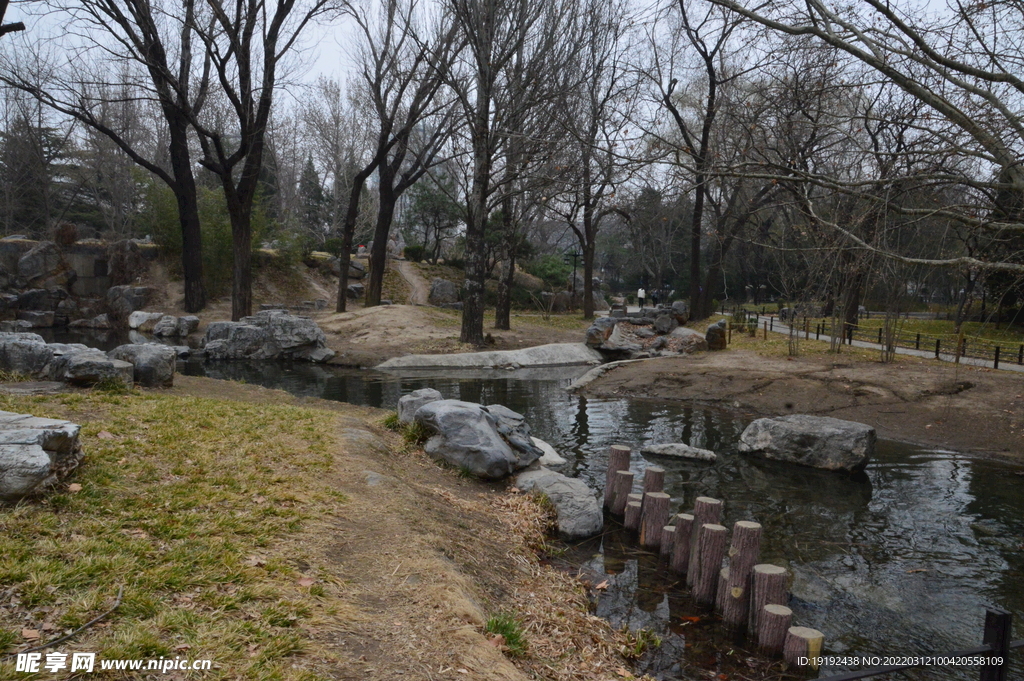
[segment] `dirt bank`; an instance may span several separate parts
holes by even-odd
[[[1024,456],[1024,381],[1020,374],[939,363],[932,360],[904,358],[892,365],[848,357],[817,356],[790,358],[760,356],[749,350],[729,350],[678,358],[657,359],[618,366],[583,389],[586,394],[597,396],[625,396],[697,403],[734,409],[751,416],[769,416],[796,413],[827,415],[874,425],[881,437],[954,450],[1014,456]]]

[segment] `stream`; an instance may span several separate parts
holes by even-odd
[[[284,389],[295,394],[394,409],[401,394],[431,386],[448,398],[503,404],[525,415],[534,435],[550,443],[570,461],[562,470],[602,490],[610,444],[626,443],[636,450],[645,443],[681,442],[719,452],[715,463],[634,456],[632,466],[639,487],[645,467],[654,463],[666,469],[665,486],[674,507],[689,511],[696,496],[706,495],[725,500],[725,524],[752,518],[764,525],[761,560],[789,567],[794,576],[791,604],[795,623],[824,631],[826,654],[853,656],[948,653],[980,644],[986,607],[1002,607],[1020,618],[1024,613],[1024,490],[1024,466],[952,452],[931,450],[893,441],[880,440],[874,459],[863,473],[851,476],[755,459],[736,453],[736,442],[751,416],[681,404],[635,399],[597,399],[567,394],[563,388],[584,370],[579,368],[436,374],[400,375],[299,364],[207,363],[191,359],[184,372]],[[712,627],[693,626],[701,613],[679,591],[656,557],[638,550],[635,541],[611,523],[604,535],[569,547],[561,560],[584,572],[595,583],[609,581],[597,604],[597,613],[615,625],[651,629],[672,644],[665,655],[651,655],[640,661],[655,678],[677,679],[674,650],[688,640],[713,641],[715,651],[729,648],[729,635]],[[977,669],[933,668],[908,674],[912,679],[977,679]],[[1019,653],[1011,678],[1022,678]],[[822,676],[844,668],[822,668]],[[721,659],[716,668],[730,668]]]

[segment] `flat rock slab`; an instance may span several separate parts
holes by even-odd
[[[602,362],[601,354],[582,343],[555,343],[516,350],[436,355],[409,355],[402,357],[393,358],[377,366],[378,369],[443,367],[455,369],[461,368],[474,369],[488,367],[508,367],[512,368],[552,366],[583,365]]]
[[[753,421],[742,433],[738,447],[740,452],[754,454],[769,459],[829,470],[855,471],[864,468],[873,454],[876,440],[875,429],[864,424],[827,417],[797,414],[773,418],[764,418]]]
[[[690,459],[706,461],[715,461],[717,457],[716,453],[712,451],[695,447],[682,443],[665,443],[643,446],[640,451],[644,455]]]
[[[50,394],[62,393],[68,391],[68,387],[62,382],[50,381],[24,381],[24,382],[0,384],[0,393],[5,394],[19,396]]]
[[[516,480],[516,486],[522,491],[543,494],[550,500],[556,511],[560,538],[569,540],[586,538],[600,533],[603,528],[603,514],[595,492],[579,479],[571,478],[546,468],[542,467],[519,474]]]
[[[80,426],[67,421],[35,417],[31,415],[0,411],[0,502],[13,502],[51,486],[62,479],[81,462],[82,450],[79,442]]]

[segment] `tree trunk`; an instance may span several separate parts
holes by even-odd
[[[592,210],[586,209],[584,213],[584,233],[587,237],[582,245],[584,289],[583,294],[583,319],[593,319],[595,311],[594,306],[593,278],[595,254],[595,244],[596,228]]]
[[[467,207],[465,278],[463,288],[463,309],[460,342],[483,346],[484,288],[486,272],[486,245],[484,237],[487,221],[487,211],[491,166],[490,133],[489,123],[491,101],[488,78],[478,78],[472,137],[474,150],[472,187]]]
[[[383,282],[388,254],[388,242],[394,214],[396,198],[392,192],[381,190],[378,213],[369,265],[369,278],[365,294],[365,308],[379,305],[381,301]],[[382,189],[386,178],[381,178]]]
[[[515,263],[515,254],[513,249],[506,261],[506,267],[498,284],[498,297],[495,315],[495,323],[494,328],[500,330],[510,330],[510,312],[512,301],[512,297],[511,293],[514,285]]]
[[[169,153],[175,184],[172,188],[176,198],[182,235],[182,260],[185,298],[184,307],[186,312],[198,312],[206,306],[206,297],[203,276],[201,227],[199,221],[197,192],[188,147],[185,122],[176,120],[170,123],[170,136]]]
[[[235,193],[228,201],[228,205],[232,231],[233,268],[232,285],[232,321],[237,321],[252,314],[251,266],[252,243],[251,224],[251,201],[240,201]]]
[[[347,207],[343,230],[343,242],[342,251],[339,255],[339,287],[336,308],[336,312],[345,312],[347,303],[348,275],[356,223],[358,218],[360,196],[366,179],[376,166],[376,163],[366,168],[354,177]]]

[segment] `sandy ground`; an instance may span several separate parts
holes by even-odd
[[[1024,455],[1024,380],[1019,374],[939,363],[933,360],[904,359],[896,364],[815,357],[780,358],[764,357],[745,350],[729,350],[676,358],[664,358],[628,364],[613,369],[584,389],[584,393],[597,396],[625,396],[675,401],[686,401],[738,410],[750,416],[770,416],[794,413],[826,415],[870,424],[876,428],[880,437],[922,444],[938,448],[1019,457]]]

